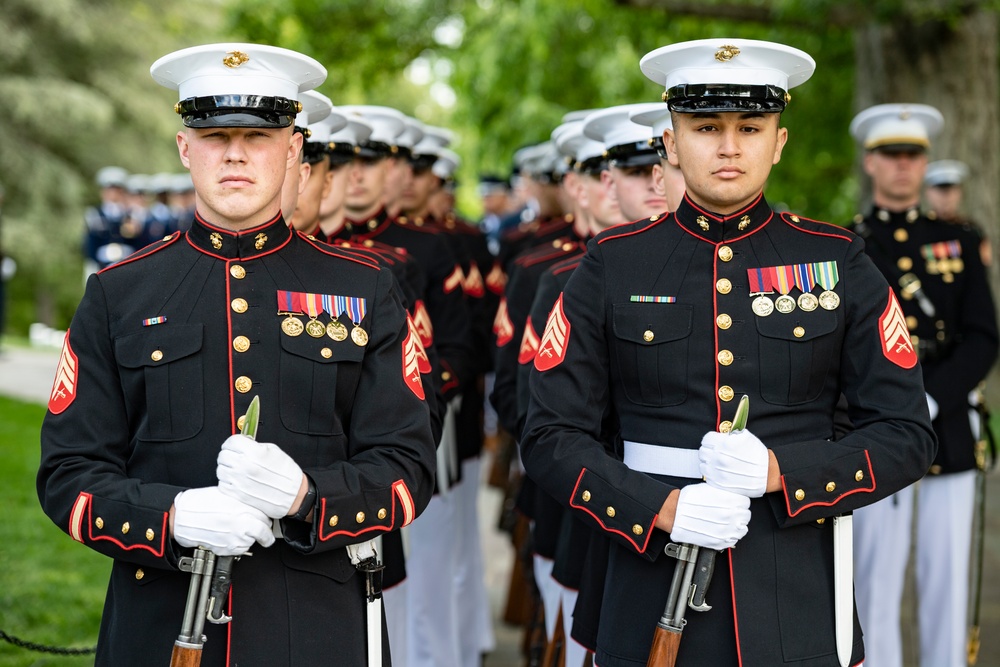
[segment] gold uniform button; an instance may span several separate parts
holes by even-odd
[[[719,432],[724,434],[731,432],[733,423],[727,420],[720,423],[719,428]]]
[[[136,569],[135,578],[137,581],[143,579],[145,575],[144,570],[141,568]]]
[[[728,262],[732,260],[733,256],[733,251],[729,246],[723,245],[718,250],[718,255],[720,259],[724,262]]]
[[[855,479],[856,481],[861,482],[864,478],[864,474],[862,470],[858,470],[855,475]]]
[[[583,501],[585,502],[589,502],[591,498],[591,494],[588,490],[584,490],[581,496]]]
[[[445,381],[446,381],[450,380],[452,376],[450,372],[446,371],[445,371],[441,373],[441,379]]]
[[[147,541],[152,541],[155,537],[155,533],[152,529],[148,529],[145,533],[145,538],[146,536]]]
[[[650,330],[646,330],[643,334],[643,339],[647,342],[651,342],[654,338],[654,333]]]
[[[365,520],[365,513],[363,512],[358,512],[356,516],[356,522],[360,524],[364,522]]]
[[[248,309],[248,304],[246,300],[242,298],[237,298],[232,300],[231,305],[232,310],[238,313],[245,313]]]
[[[734,397],[735,393],[731,386],[724,385],[718,389],[718,395],[721,400],[725,402],[731,401]]]
[[[728,350],[721,350],[717,356],[719,363],[724,366],[728,366],[732,364],[734,359],[734,355]]]
[[[237,421],[237,426],[241,433],[246,422],[246,415],[243,415],[239,417]]]
[[[129,522],[125,522],[122,526],[121,530],[122,534],[126,534],[130,531],[130,526]]]
[[[717,326],[721,329],[726,330],[730,328],[732,324],[732,318],[727,314],[723,313],[718,316],[716,320]]]
[[[936,328],[940,330],[944,330],[946,326],[946,323],[942,320],[937,320],[935,323]]]
[[[906,322],[908,329],[912,331],[912,330],[916,329],[918,325],[918,321],[916,317],[911,315],[906,317]]]
[[[387,515],[387,510],[384,508],[380,508],[377,514],[379,520],[383,520],[385,519]]]
[[[638,524],[634,524],[632,528],[632,532],[636,535],[638,536],[643,534],[644,530],[642,526]]]
[[[938,331],[935,335],[936,339],[943,342],[946,338],[947,337],[945,332],[943,331]]]
[[[893,236],[896,241],[902,243],[908,241],[908,234],[907,229],[899,228],[894,231]]]
[[[320,352],[321,356],[327,359],[328,359],[332,357],[332,350],[327,347],[323,347]]]
[[[717,291],[722,294],[727,294],[731,291],[732,287],[732,282],[728,279],[724,278],[717,281]]]
[[[552,242],[553,249],[554,248],[559,248],[561,244],[562,243],[558,240],[556,240]]]
[[[614,517],[616,513],[615,509],[611,506],[610,506],[606,508],[606,513],[608,517]]]
[[[932,464],[928,470],[928,474],[937,475],[941,474],[942,470],[942,466],[938,464]]]
[[[913,265],[913,262],[911,258],[904,256],[897,259],[897,265],[899,269],[905,272],[911,270]]]
[[[793,335],[797,338],[802,338],[805,334],[805,330],[803,327],[799,326],[800,327],[795,327],[793,330]]]
[[[250,347],[250,342],[248,338],[244,336],[237,336],[233,341],[233,348],[238,352],[242,353],[247,351]]]
[[[246,376],[241,376],[235,380],[234,385],[237,391],[241,393],[245,393],[249,392],[252,388],[252,380]]]
[[[836,489],[836,485],[834,482],[830,482],[826,485],[825,489],[826,491],[831,493],[835,491]]]
[[[797,491],[796,489],[794,496],[797,501],[802,501],[805,497],[805,493],[802,489],[798,489]]]
[[[231,276],[238,280],[242,280],[246,275],[246,271],[241,265],[235,264],[230,267],[230,272]]]
[[[99,529],[103,529],[104,525],[104,521],[101,517],[97,517],[95,521],[95,526]]]
[[[161,361],[164,355],[161,350],[155,350],[150,355],[151,359],[155,362]]]
[[[332,527],[336,527],[339,521],[339,519],[338,515],[332,515],[329,520],[329,526]]]

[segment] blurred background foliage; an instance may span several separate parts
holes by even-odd
[[[0,22],[0,94],[7,103],[6,123],[0,124],[0,184],[6,189],[0,227],[0,249],[18,262],[18,272],[8,286],[7,332],[21,335],[34,320],[65,328],[82,293],[83,208],[98,201],[93,176],[100,167],[115,163],[137,174],[180,170],[173,137],[179,125],[172,109],[176,94],[156,85],[148,75],[149,64],[170,50],[213,41],[247,41],[279,45],[312,55],[329,68],[329,78],[320,89],[337,104],[362,103],[390,105],[429,124],[449,127],[456,132],[455,150],[462,156],[458,207],[467,218],[478,217],[475,183],[481,172],[509,174],[512,153],[523,145],[543,141],[567,111],[658,100],[663,90],[640,74],[638,58],[658,46],[687,39],[732,36],[780,41],[807,50],[819,64],[813,79],[796,90],[784,119],[791,141],[767,188],[769,201],[807,216],[845,224],[860,208],[855,149],[847,129],[856,108],[855,28],[861,23],[900,19],[948,21],[970,3],[959,0],[690,0],[175,0],[169,3],[135,0],[5,0]]]

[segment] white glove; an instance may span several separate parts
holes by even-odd
[[[256,541],[266,548],[275,542],[270,519],[258,510],[234,499],[220,491],[219,487],[205,487],[186,490],[176,496],[174,502],[173,536],[178,543],[186,547],[204,547],[220,556],[237,556],[245,554]]]
[[[746,496],[715,488],[705,483],[699,483],[683,487],[680,491],[672,531],[670,535],[672,541],[678,543],[686,543],[717,550],[730,548],[748,532],[748,523],[751,517],[749,508],[750,500]]]
[[[280,519],[287,515],[296,498],[302,484],[303,472],[290,456],[273,443],[258,442],[246,436],[236,434],[229,437],[223,444],[217,460],[217,475],[222,492],[265,513],[269,518]]]
[[[931,421],[935,420],[939,413],[939,407],[937,401],[932,397],[928,394],[925,393],[927,405],[928,405],[929,414]],[[970,400],[972,395],[970,394]]]
[[[706,482],[714,487],[743,495],[749,498],[761,497],[766,491],[768,476],[769,455],[767,449],[760,440],[749,431],[744,430],[740,432],[725,434],[713,431],[706,433],[699,450],[700,471]]]

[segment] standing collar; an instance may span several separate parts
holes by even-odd
[[[194,221],[186,237],[195,248],[207,254],[224,259],[249,259],[269,253],[284,245],[291,236],[291,231],[280,212],[275,217],[264,224],[236,232],[219,227],[207,221],[196,212]]]
[[[716,243],[733,240],[756,232],[769,222],[774,214],[761,192],[746,208],[725,216],[705,210],[693,202],[686,192],[675,214],[675,218],[680,226],[695,236],[708,242]]]
[[[899,225],[905,222],[912,223],[919,219],[922,214],[918,204],[899,211],[893,211],[874,205],[870,215],[871,219],[887,224]]]
[[[349,237],[360,235],[370,234],[374,232],[389,221],[389,217],[386,210],[383,206],[370,218],[366,220],[358,220],[346,217],[343,229]]]

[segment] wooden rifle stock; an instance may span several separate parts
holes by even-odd
[[[175,641],[171,657],[170,667],[200,667],[202,652],[202,646],[184,646]]]
[[[677,656],[681,640],[681,633],[664,627],[658,624],[655,630],[653,641],[647,661],[647,667],[675,667]]]

